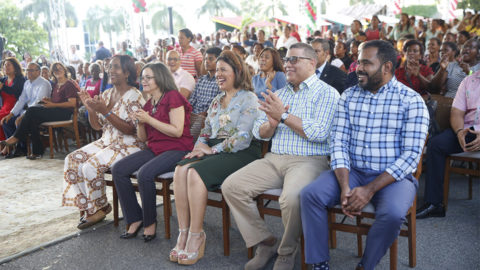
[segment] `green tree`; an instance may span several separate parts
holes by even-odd
[[[403,7],[402,9],[402,13],[405,13],[409,15],[420,16],[431,18],[432,17],[438,12],[437,9],[436,5],[411,5],[413,6]]]
[[[150,8],[154,12],[152,16],[151,23],[152,28],[155,34],[161,31],[169,32],[169,20],[168,7],[164,5],[159,3],[154,3]],[[180,13],[176,12],[173,8],[172,12],[174,32],[175,33],[181,29],[187,27],[184,20]]]
[[[287,13],[286,7],[282,1],[278,0],[271,0],[273,1],[268,1],[262,2],[262,6],[261,13],[262,13],[264,17],[269,19],[274,17],[278,15],[286,15]]]
[[[45,47],[47,40],[47,32],[39,26],[32,18],[23,18],[22,15],[21,10],[16,7],[10,0],[0,2],[0,31],[7,39],[6,49],[9,49],[15,52],[18,58],[21,59],[21,55],[25,52],[29,52],[34,57],[48,52]]]
[[[480,9],[480,1],[478,0],[463,0],[463,1],[458,3],[458,7],[457,8],[461,9],[465,9],[469,8],[470,9],[474,9],[475,11],[479,11]]]
[[[197,16],[199,17],[204,14],[207,14],[211,16],[223,16],[223,10],[227,10],[231,11],[235,13],[240,13],[239,9],[229,1],[227,0],[206,0],[205,4],[198,9],[197,12]]]
[[[87,12],[87,17],[85,21],[84,21],[86,28],[90,35],[93,40],[99,40],[100,36],[100,26],[103,31],[109,35],[109,46],[112,47],[112,33],[117,33],[117,34],[125,29],[125,24],[124,19],[123,12],[122,8],[114,8],[107,6],[95,6],[89,8]]]
[[[22,13],[21,13],[23,18],[29,17],[33,19],[38,22],[39,18],[43,17],[42,27],[47,31],[48,35],[48,40],[49,48],[52,49],[53,47],[53,41],[51,33],[53,32],[52,26],[50,21],[51,17],[49,6],[49,0],[33,0],[24,7]],[[65,3],[65,7],[66,25],[69,27],[76,27],[78,23],[78,19],[76,14],[75,9],[71,3],[66,1]]]
[[[349,1],[350,5],[360,4],[358,3],[365,4],[373,4],[374,2],[374,0],[351,0]]]

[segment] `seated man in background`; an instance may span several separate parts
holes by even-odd
[[[180,56],[178,52],[174,50],[170,50],[166,56],[167,64],[173,76],[180,93],[188,100],[195,86],[195,79],[191,74],[180,67],[181,62],[180,61]]]
[[[319,79],[332,86],[341,94],[345,89],[345,83],[347,75],[343,71],[329,63],[328,60],[330,45],[328,41],[324,39],[317,39],[312,40],[311,44],[317,55],[317,66],[316,73]]]
[[[189,99],[189,101],[193,108],[193,114],[190,120],[192,125],[191,134],[194,138],[197,138],[201,129],[211,102],[220,92],[215,76],[216,70],[216,60],[222,51],[220,48],[212,47],[207,50],[203,62],[205,70],[207,70],[207,74],[200,77]]]
[[[316,53],[310,45],[303,43],[295,43],[290,48],[284,61],[288,84],[274,93],[269,90],[263,94],[266,102],[260,101],[260,110],[264,112],[255,122],[253,132],[255,138],[263,140],[272,140],[271,152],[267,153],[263,159],[256,160],[229,176],[222,185],[222,192],[230,208],[247,247],[257,246],[255,257],[244,266],[246,270],[263,269],[270,259],[278,252],[279,256],[276,260],[273,270],[290,270],[294,268],[295,258],[301,234],[300,206],[299,197],[300,191],[323,171],[328,169],[329,144],[330,132],[339,97],[338,92],[332,87],[317,78],[315,73],[317,61]],[[269,231],[264,220],[260,217],[254,198],[268,190],[283,188],[279,201],[285,230],[282,239],[276,239]]]
[[[20,123],[26,110],[25,107],[39,106],[39,102],[44,98],[50,98],[52,89],[50,82],[40,76],[41,72],[40,66],[36,63],[31,62],[27,67],[27,80],[24,85],[22,93],[9,114],[4,117],[0,120],[0,124],[4,131],[7,138],[11,137]],[[27,151],[25,142],[17,144],[15,151],[9,153],[5,158],[11,158],[26,155]]]
[[[432,217],[445,217],[445,209],[442,203],[443,199],[445,162],[446,158],[451,154],[463,152],[480,151],[480,145],[480,70],[463,80],[459,87],[455,98],[453,102],[450,117],[451,129],[446,130],[434,137],[428,142],[427,153],[427,171],[425,181],[424,205],[417,210],[417,219]]]
[[[376,218],[368,234],[363,258],[356,269],[371,269],[375,267],[399,234],[400,228],[415,197],[418,183],[412,174],[416,168],[421,156],[428,129],[429,119],[427,108],[421,96],[395,79],[394,74],[397,53],[389,42],[378,40],[365,42],[359,54],[357,73],[359,81],[358,85],[348,89],[342,94],[334,121],[331,142],[331,170],[322,174],[312,183],[301,191],[301,214],[305,243],[305,253],[306,263],[313,264],[313,270],[329,269],[328,224],[328,209],[340,204],[345,215],[352,217],[359,214],[370,201],[375,208]]]

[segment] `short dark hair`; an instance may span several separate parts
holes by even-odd
[[[317,43],[320,44],[321,44],[323,50],[330,54],[330,44],[328,40],[319,38],[314,39],[311,43],[312,45]]]
[[[233,70],[235,76],[234,81],[234,87],[250,91],[253,91],[251,76],[248,68],[241,56],[231,51],[223,51],[217,59],[216,62],[222,61],[229,65]]]
[[[445,42],[441,45],[443,45],[447,46],[451,48],[451,50],[455,52],[455,55],[453,56],[457,57],[459,53],[459,50],[457,45],[453,42]]]
[[[364,43],[363,44],[362,50],[369,48],[377,48],[377,56],[381,63],[391,62],[392,64],[391,73],[394,74],[397,61],[397,53],[393,46],[389,42],[381,40],[371,40],[373,41],[368,41]]]
[[[191,40],[189,41],[192,41],[194,37],[192,32],[187,28],[185,28],[178,31],[181,32],[189,39]]]
[[[236,44],[234,45],[233,45],[232,49],[234,48],[240,51],[241,54],[246,55],[247,53],[244,47],[240,45]]]
[[[69,72],[70,76],[70,77],[72,80],[76,80],[76,71],[74,67],[70,65],[66,67]]]
[[[273,70],[276,71],[284,72],[283,64],[279,53],[276,49],[268,47],[266,47],[261,51],[260,56],[266,52],[270,52],[272,58],[273,64]]]
[[[58,83],[58,79],[54,74],[57,69],[58,71],[58,67],[60,67],[60,69],[64,71],[64,75],[68,80],[69,78],[69,72],[65,65],[63,63],[59,62],[54,62],[51,66],[50,76],[54,78],[54,82],[57,83]]]
[[[441,46],[442,43],[441,40],[436,37],[433,37],[429,39],[430,40],[428,41],[433,40],[439,45],[437,46]],[[428,47],[428,44],[427,45]]]
[[[155,83],[159,88],[162,93],[165,93],[172,90],[178,90],[171,72],[165,64],[158,62],[156,63],[150,63],[146,65],[142,68],[142,72],[146,69],[148,68],[152,70],[154,77]]]
[[[421,55],[423,56],[425,50],[422,43],[420,41],[413,39],[405,43],[403,47],[403,52],[407,52],[408,48],[412,46],[417,45],[419,46]]]
[[[315,62],[315,65],[318,61],[318,59],[315,51],[311,45],[304,43],[299,42],[292,45],[291,45],[289,50],[294,49],[302,49],[306,57],[310,58],[311,59]]]
[[[127,55],[116,55],[111,59],[118,58],[120,61],[121,67],[123,72],[125,73],[129,73],[127,80],[127,84],[131,86],[136,87],[137,72],[136,69],[133,58]]]
[[[461,31],[457,34],[465,36],[468,41],[470,38],[471,37],[469,32],[465,30],[463,30]]]
[[[216,47],[212,47],[208,49],[207,49],[205,53],[206,54],[211,54],[215,55],[216,58],[221,54],[222,50],[220,48]]]

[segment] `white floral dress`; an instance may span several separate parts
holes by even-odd
[[[91,215],[108,204],[105,189],[104,172],[110,169],[115,162],[144,148],[146,146],[134,135],[127,135],[118,130],[107,120],[100,114],[98,114],[103,133],[100,139],[85,146],[69,154],[65,159],[64,174],[64,188],[62,196],[62,206],[70,206],[79,208],[80,211],[86,211]],[[125,121],[135,123],[135,121],[129,116],[134,112],[143,107],[145,102],[140,91],[134,88],[132,88],[123,94],[123,95],[112,108],[111,112]],[[111,88],[102,93],[102,97],[107,103],[107,107],[114,89]]]

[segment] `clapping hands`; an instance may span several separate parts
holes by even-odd
[[[260,101],[258,101],[260,105],[259,109],[264,112],[266,113],[269,122],[272,127],[277,127],[281,119],[281,115],[285,112],[288,111],[289,106],[284,106],[283,103],[279,97],[274,93],[270,90],[267,89],[267,94],[263,93],[261,93],[265,100],[265,101],[258,100]]]

